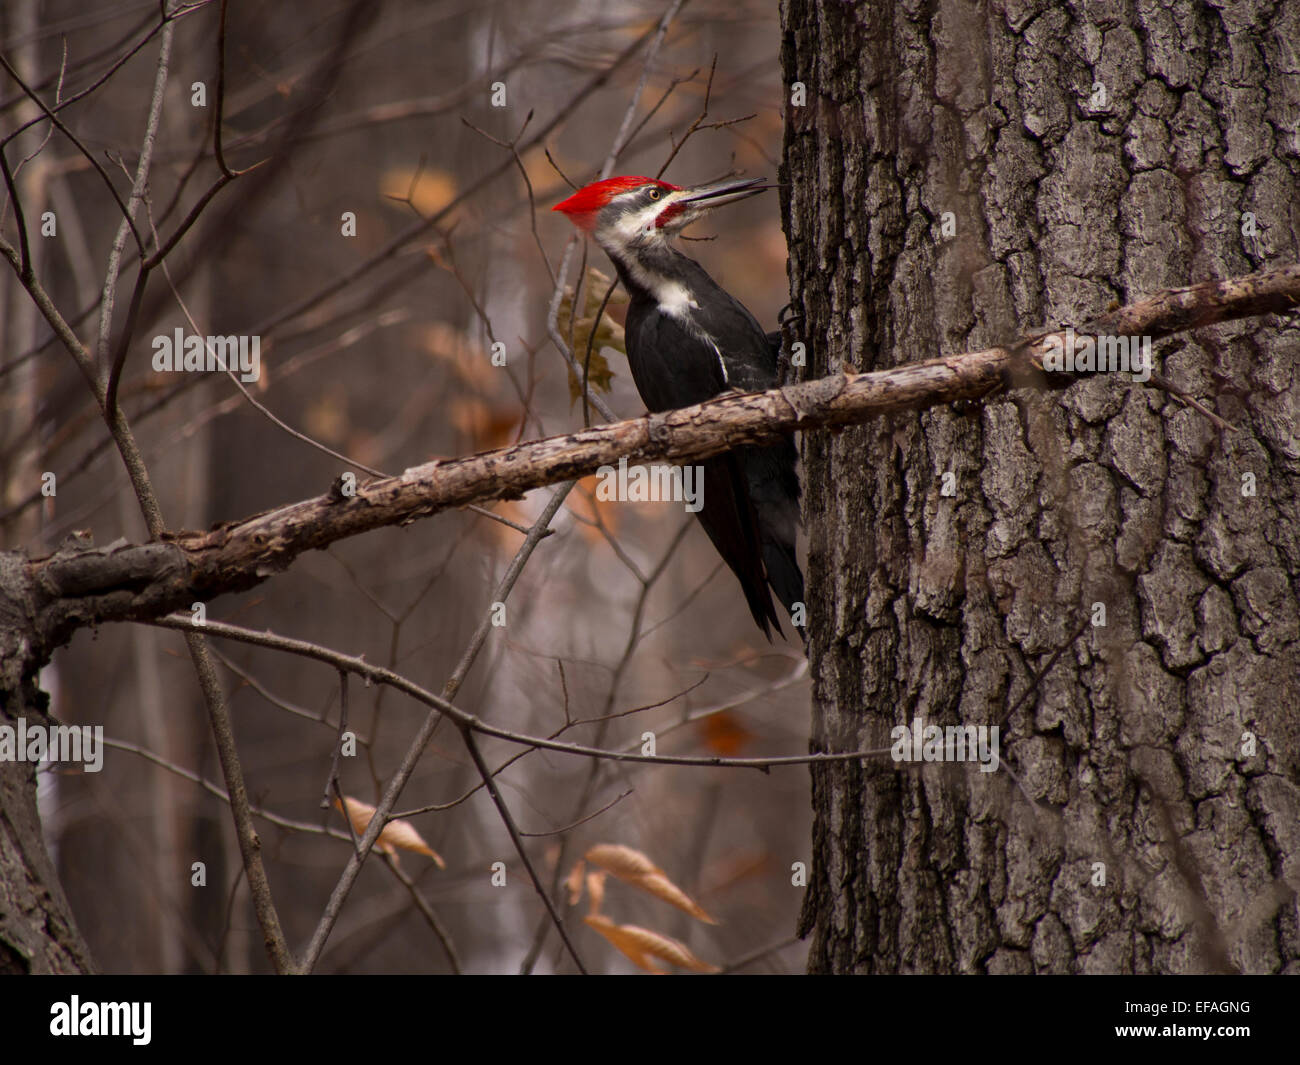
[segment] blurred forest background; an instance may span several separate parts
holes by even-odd
[[[121,380],[122,403],[144,451],[169,529],[201,528],[323,492],[348,466],[288,430],[383,472],[582,426],[565,362],[547,337],[547,310],[572,226],[549,207],[600,172],[644,72],[648,75],[615,173],[656,174],[702,111],[715,58],[707,115],[663,176],[684,185],[738,172],[775,178],[782,130],[778,11],[765,0],[693,0],[672,22],[648,69],[643,61],[668,0],[255,4],[229,3],[224,88],[224,160],[234,170],[261,165],[220,189],[147,288]],[[566,500],[460,689],[457,705],[498,725],[548,735],[572,720],[642,711],[567,730],[565,740],[633,748],[653,729],[660,754],[795,755],[808,749],[808,685],[798,645],[762,641],[736,585],[693,518],[677,504],[596,503],[585,481]],[[76,637],[41,678],[60,721],[101,725],[115,742],[100,774],[44,773],[40,796],[48,843],[95,963],[107,972],[267,972],[226,804],[176,769],[221,783],[195,675],[178,633],[117,625]],[[610,885],[606,913],[680,938],[709,963],[798,972],[805,949],[791,938],[803,892],[791,884],[791,863],[808,860],[808,773],[622,766],[532,751],[498,777],[542,877],[563,876],[586,847],[609,842],[639,848],[722,922],[709,928],[649,897]],[[435,913],[466,972],[554,971],[569,964],[454,730],[439,732],[399,803],[399,812],[453,803],[410,819],[448,868],[414,854],[401,859],[420,901],[372,854],[321,958],[320,972],[447,972],[452,966],[425,910]],[[247,595],[213,601],[208,616],[362,655],[441,692],[486,615],[523,535],[481,514],[458,511],[314,552]],[[0,290],[0,437],[4,544],[46,555],[71,535],[147,540],[138,505],[85,381],[9,271]],[[159,3],[8,0],[0,9],[0,52],[45,101],[65,100],[109,77],[59,114],[125,198],[138,162],[159,53]],[[332,668],[214,638],[254,805],[283,819],[342,830],[342,817],[318,809],[336,737],[340,685]],[[41,122],[9,146],[38,274],[83,341],[93,343],[109,250],[122,217],[100,174],[73,142]],[[184,7],[175,36],[142,227],[170,233],[220,176],[214,151],[220,3]],[[774,193],[727,210],[685,248],[772,329],[787,296],[785,247]],[[347,857],[346,841],[257,818],[272,888],[291,947],[307,941]],[[344,791],[373,804],[426,712],[411,700],[353,681],[349,717],[364,744],[340,769]],[[176,292],[203,334],[261,336],[262,376],[249,390],[275,423],[223,375],[161,374],[151,370],[152,338],[189,326]],[[591,969],[630,972],[631,965],[568,910],[570,930]],[[607,347],[611,406],[621,418],[643,413],[621,353]],[[41,113],[10,77],[0,87],[0,125],[6,135]],[[526,527],[552,497],[545,489],[494,510]],[[569,285],[589,266],[613,274],[600,249],[573,246]],[[122,327],[134,272],[128,240],[113,334]],[[57,217],[57,238],[34,235],[44,211]],[[192,862],[206,862],[208,887],[191,887]],[[492,887],[489,867],[506,862],[507,886]],[[39,494],[44,471],[57,474],[57,496]],[[492,766],[517,751],[486,742]],[[492,342],[505,343],[506,366],[491,365]],[[491,106],[495,82],[505,83],[505,107]]]

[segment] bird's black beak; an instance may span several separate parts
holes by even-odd
[[[676,198],[676,202],[697,209],[708,209],[737,201],[762,192],[767,188],[762,178],[734,179],[684,189]]]

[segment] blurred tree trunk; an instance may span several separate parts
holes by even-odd
[[[1108,972],[1275,971],[1300,969],[1296,890],[1300,882],[1299,700],[1300,445],[1295,333],[1266,318],[1205,329],[1155,349],[1156,367],[1239,427],[1226,435],[1164,393],[1105,373],[1058,393],[1011,393],[964,412],[943,408],[804,439],[816,749],[889,746],[889,727],[921,715],[929,724],[996,723],[1059,649],[1066,648],[1038,690],[1006,722],[1000,772],[981,775],[974,766],[829,765],[814,771],[814,871],[803,915],[812,971]],[[784,174],[791,285],[812,378],[843,369],[869,370],[1007,341],[1025,327],[1080,321],[1148,291],[1294,261],[1297,249],[1300,94],[1293,42],[1300,37],[1298,5],[1101,6],[783,0],[782,15],[787,117]],[[1105,604],[1105,627],[1091,626],[1095,603]]]
[[[90,954],[79,932],[46,847],[37,806],[36,765],[23,761],[0,760],[0,974],[89,972]],[[40,439],[28,428],[39,405],[38,360],[29,360],[7,375],[6,402],[0,410],[0,438],[11,451],[4,506],[13,505],[40,480]],[[42,336],[37,308],[17,285],[0,288],[0,340],[7,360],[30,348]],[[39,4],[34,0],[23,0],[0,12],[0,37],[26,42],[13,51],[12,58],[24,80],[35,81],[38,59]],[[50,206],[49,156],[37,155],[16,176],[18,192],[32,226]],[[46,697],[14,675],[5,679],[4,689],[17,694],[0,706],[0,726],[15,727],[20,717],[45,725]],[[39,536],[39,514],[33,510],[10,525],[11,543],[36,543]],[[25,160],[41,143],[43,135],[39,128],[17,138],[14,157]],[[40,114],[35,104],[25,100],[16,106],[12,120],[19,126]],[[41,274],[46,242],[33,238],[30,247],[37,274]],[[15,647],[4,647],[3,657],[13,662]]]
[[[81,936],[46,848],[36,804],[36,766],[28,761],[0,760],[0,975],[90,972],[93,967],[89,952]],[[0,707],[0,725],[14,727],[21,716],[31,723],[48,723],[42,712],[46,701],[42,694],[26,685],[14,685],[10,690],[23,692],[22,704]]]

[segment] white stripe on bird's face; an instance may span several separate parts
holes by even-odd
[[[665,205],[658,202],[651,202],[640,209],[611,212],[614,216],[609,224],[598,227],[595,235],[600,243],[615,242],[625,247],[637,247],[653,242],[663,242],[667,236],[655,225]]]
[[[672,228],[659,228],[656,224],[660,214],[669,204],[661,200],[652,201],[637,209],[621,209],[617,200],[603,211],[593,236],[610,257],[621,263],[637,284],[652,295],[661,312],[690,325],[689,309],[698,309],[698,305],[684,285],[678,281],[659,274],[644,265],[637,253],[650,245],[666,245],[675,232]],[[629,199],[640,193],[629,194]]]

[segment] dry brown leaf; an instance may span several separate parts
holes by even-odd
[[[655,975],[664,975],[665,971],[656,965],[634,940],[622,934],[621,927],[607,917],[596,914],[584,917],[584,922],[595,930],[640,968]]]
[[[620,878],[627,879],[661,871],[645,854],[630,847],[616,844],[599,844],[590,847],[584,856],[587,860]]]
[[[584,314],[593,314],[600,304],[613,281],[611,277],[595,267],[589,266],[584,277],[584,288],[586,292]],[[625,288],[619,287],[613,292],[606,306],[620,306],[630,302],[630,298]]]
[[[585,337],[582,337],[582,324],[575,333],[575,348],[579,366],[586,365],[588,386],[594,391],[607,394],[611,391],[614,374],[605,358],[599,351],[598,347],[594,347],[589,362],[585,359]],[[577,401],[582,395],[582,376],[569,367],[568,379],[571,404]]]
[[[585,863],[584,859],[579,859],[564,882],[568,895],[568,906],[575,906],[581,900],[584,883]]]
[[[676,885],[643,853],[624,845],[600,844],[589,849],[585,856],[587,860],[623,880],[678,908],[705,923],[715,924],[719,923]]]
[[[647,892],[689,914],[704,923],[717,924],[718,922],[684,892],[674,884],[661,871],[630,881]]]
[[[388,822],[380,833],[374,845],[375,849],[396,858],[398,849],[419,853],[432,859],[439,869],[446,869],[446,863],[422,838],[414,827],[407,821],[398,819]],[[376,808],[370,804],[345,796],[346,813],[358,837],[363,836],[374,814]],[[338,809],[343,809],[336,796],[333,805]]]
[[[583,920],[603,936],[635,964],[646,971],[661,975],[664,971],[653,963],[652,958],[657,958],[682,968],[702,973],[720,972],[719,968],[698,958],[682,943],[672,938],[642,927],[631,925],[619,925],[600,915],[590,915]]]
[[[598,915],[604,899],[605,885],[607,874],[602,871],[587,873],[586,882],[590,900],[589,915]]]
[[[629,301],[626,294],[620,287],[611,297],[597,324],[596,317],[611,282],[610,278],[594,268],[588,268],[583,285],[583,305],[572,325],[574,355],[580,367],[585,363],[589,340],[591,344],[591,357],[587,369],[588,382],[593,390],[610,393],[614,374],[601,352],[603,348],[611,347],[626,354],[625,329],[608,314],[608,307]],[[568,337],[573,313],[574,292],[571,287],[565,290],[557,313],[557,326],[562,336]],[[569,369],[570,400],[576,402],[582,394],[581,374]]]

